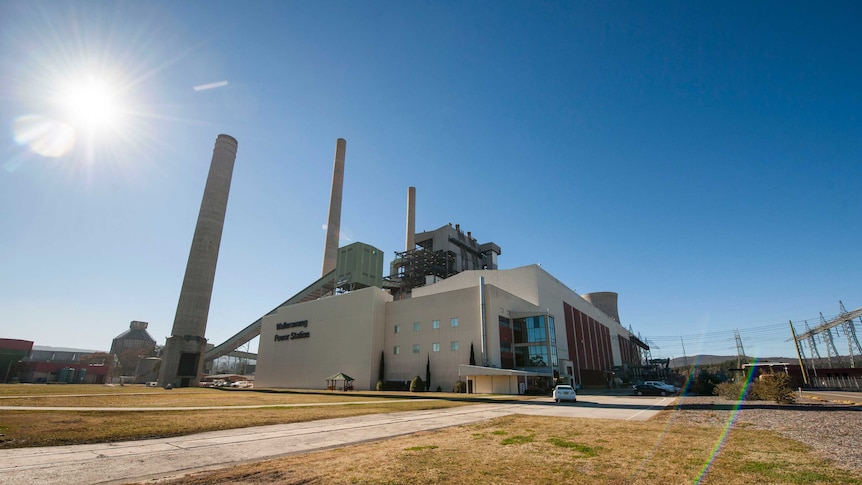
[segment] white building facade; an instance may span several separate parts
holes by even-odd
[[[396,301],[383,289],[372,287],[313,301],[284,306],[262,320],[255,387],[323,389],[328,377],[341,372],[352,377],[355,390],[375,389],[378,381],[406,382],[419,375],[424,381],[430,369],[430,390],[451,391],[459,380],[466,384],[468,392],[512,394],[544,391],[555,382],[602,386],[613,376],[613,368],[637,363],[638,357],[629,331],[537,265],[505,270],[467,270],[433,284],[413,289],[411,297]]]

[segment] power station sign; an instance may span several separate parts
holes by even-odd
[[[276,334],[274,337],[274,341],[278,342],[279,341],[294,340],[308,338],[310,337],[310,332],[306,331],[293,331],[289,334],[281,334],[283,335]],[[296,328],[308,328],[308,320],[302,320],[304,321],[276,323],[276,331],[286,330]]]

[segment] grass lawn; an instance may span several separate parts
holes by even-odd
[[[515,484],[578,483],[626,485],[645,484],[862,484],[862,477],[817,458],[807,446],[772,432],[735,426],[717,453],[713,453],[723,434],[723,427],[675,424],[671,412],[662,412],[650,421],[640,422],[513,415],[479,423],[255,463],[243,464],[160,483],[224,484],[302,483],[367,484],[404,483]],[[136,411],[0,411],[0,448],[86,443],[174,436],[204,431],[388,412],[453,407],[471,403],[464,394],[428,393],[344,393],[317,391],[222,390],[193,388],[167,390],[143,387],[4,385],[0,387],[0,405],[111,407],[281,405],[273,408],[247,409]],[[519,399],[510,396],[488,398],[496,400]],[[315,403],[336,404],[325,406],[302,406]]]
[[[226,469],[187,476],[160,484],[303,484],[307,483],[334,484],[537,484],[568,483],[625,485],[648,484],[699,484],[732,485],[767,484],[862,484],[861,478],[810,456],[808,447],[774,433],[747,429],[734,429],[713,461],[712,451],[722,432],[722,428],[667,425],[660,421],[633,422],[513,415],[486,422],[273,460],[235,466]]]
[[[201,388],[184,388],[169,390],[141,386],[53,385],[0,385],[0,406],[119,407],[176,407],[265,405],[274,407],[257,409],[167,410],[138,412],[94,411],[29,411],[7,410],[0,412],[0,449],[102,442],[176,436],[200,432],[263,425],[280,424],[377,413],[443,408],[468,404],[463,395],[440,393],[362,393],[319,391],[281,391],[225,390]]]
[[[242,389],[178,388],[170,390],[146,387],[142,385],[115,387],[92,385],[53,386],[39,385],[0,385],[0,406],[104,407],[183,407],[259,405],[348,402],[383,400],[395,398],[423,398],[426,394],[410,393],[400,396],[395,393],[375,395],[349,392],[311,391],[294,392],[286,391],[258,392]],[[14,388],[18,390],[17,394],[12,390],[6,388]]]

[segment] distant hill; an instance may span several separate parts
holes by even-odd
[[[736,361],[738,357],[735,355],[727,355],[723,356],[715,355],[699,355],[685,358],[679,357],[671,359],[670,364],[670,368],[678,368],[692,366],[695,362],[701,365],[709,365],[718,364],[730,360]],[[779,362],[798,363],[797,357],[767,357],[765,358],[758,358],[758,362]],[[743,363],[749,362],[752,358],[743,358]]]

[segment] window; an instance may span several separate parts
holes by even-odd
[[[420,328],[420,323],[418,322],[414,322],[413,325],[413,331],[415,332],[419,332]]]
[[[413,344],[413,353],[418,354],[420,350],[420,344]]]
[[[440,350],[440,346],[439,342],[434,342],[436,343],[432,343],[432,351],[435,352],[439,352]]]
[[[546,317],[543,315],[515,319],[513,322],[515,343],[537,343],[548,342],[550,334],[550,342],[555,344],[555,334],[553,326],[554,322],[553,317],[549,318],[550,326],[546,328]]]
[[[398,334],[400,331],[401,326],[402,325],[398,324],[394,326],[394,333]]]
[[[459,349],[459,342],[457,341],[452,341],[451,344],[451,350],[454,351],[458,351]]]
[[[450,319],[451,327],[457,327],[459,326],[459,322],[457,317],[454,317]]]
[[[399,355],[400,353],[400,346],[394,346],[393,350],[393,354],[395,355]]]
[[[439,329],[440,327],[440,321],[438,320],[433,320],[432,323],[432,328],[435,329]]]

